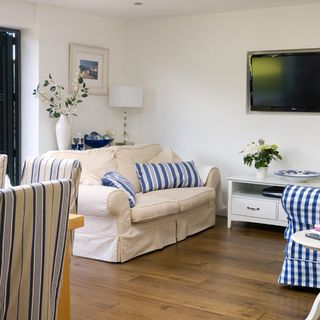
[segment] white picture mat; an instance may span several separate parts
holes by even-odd
[[[85,83],[89,89],[89,94],[106,95],[108,94],[108,62],[109,50],[104,48],[93,47],[71,43],[70,45],[69,78],[69,90],[72,91],[72,83],[76,71],[80,65],[80,60],[94,61],[98,62],[98,79],[85,79]]]

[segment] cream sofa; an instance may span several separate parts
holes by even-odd
[[[182,240],[215,224],[216,202],[216,191],[220,186],[220,174],[217,168],[206,168],[205,187],[168,189],[142,193],[137,175],[134,167],[134,163],[179,161],[181,159],[170,149],[161,149],[160,145],[154,144],[149,145],[119,146],[81,151],[52,151],[45,155],[60,158],[79,159],[82,164],[82,174],[79,189],[79,212],[85,216],[85,227],[76,230],[74,242],[74,255],[111,262],[123,262],[151,251],[159,249]],[[118,189],[101,185],[100,178],[109,170],[114,170],[129,179],[136,191],[136,206],[131,209],[126,194]]]

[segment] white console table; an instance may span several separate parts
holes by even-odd
[[[267,178],[259,179],[254,176],[235,176],[227,178],[228,182],[228,228],[231,228],[232,221],[238,221],[258,223],[282,226],[287,226],[287,217],[286,212],[282,209],[281,199],[268,197],[262,195],[262,189],[272,186],[284,186],[295,183],[291,181],[271,174]],[[295,184],[310,186],[320,187],[320,179],[312,179],[307,182],[303,183],[297,181]]]

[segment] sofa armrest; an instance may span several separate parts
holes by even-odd
[[[216,193],[216,206],[217,212],[218,212],[226,208],[225,204],[223,202],[221,184],[220,172],[218,168],[214,166],[206,165],[196,165],[197,169],[202,180],[204,184],[204,186],[214,188]]]
[[[79,200],[78,210],[79,214],[83,214],[85,216],[97,216],[101,217],[109,214],[110,215],[117,219],[120,232],[124,232],[131,225],[130,210],[129,202],[127,195],[123,191],[116,188],[99,185],[90,185],[80,184],[79,189],[79,195],[78,202]]]

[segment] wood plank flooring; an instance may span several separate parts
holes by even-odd
[[[278,286],[277,280],[282,264],[285,243],[283,239],[283,228],[234,222],[231,230],[226,229],[226,218],[218,217],[216,226],[176,244],[121,264],[115,264],[73,257],[71,263],[71,319],[110,320],[182,320],[205,319],[237,320],[241,319],[272,320],[300,320],[306,318],[318,290],[290,288]]]

